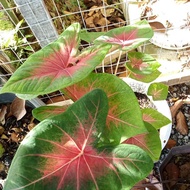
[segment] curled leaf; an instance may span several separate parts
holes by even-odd
[[[187,135],[188,133],[188,126],[187,126],[184,114],[183,114],[180,110],[176,116],[176,124],[177,122],[176,126],[176,130],[182,134],[183,135]]]
[[[181,99],[179,99],[179,101],[178,99],[172,107],[170,107],[171,114],[172,116],[172,121],[174,119],[177,113],[177,112],[179,109],[183,104],[183,100]]]
[[[7,106],[4,105],[4,107],[3,105],[0,111],[0,123],[4,124],[5,120],[5,116],[7,112]]]
[[[20,120],[26,113],[25,104],[25,100],[21,99],[17,97],[13,100],[13,101],[10,107],[10,115],[14,115],[17,119],[18,120]]]
[[[180,107],[184,104],[190,104],[190,99],[188,98],[186,99],[181,99],[177,100],[173,106],[171,107],[170,107],[172,118],[173,119],[174,119]]]

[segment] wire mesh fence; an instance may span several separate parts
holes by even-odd
[[[151,20],[150,18],[155,16],[154,7],[154,2],[160,2],[163,0],[151,1],[139,1],[135,0],[131,1],[121,0],[61,0],[10,0],[4,1],[0,0],[0,10],[1,22],[3,26],[8,23],[10,24],[8,31],[0,28],[0,43],[1,47],[0,56],[0,85],[2,86],[14,72],[29,56],[54,40],[71,24],[75,22],[80,22],[82,29],[94,32],[102,32],[130,24],[139,19],[146,19]],[[161,63],[161,68],[162,76],[158,78],[158,81],[164,82],[170,85],[190,81],[190,74],[189,70],[190,66],[190,58],[189,37],[186,35],[190,34],[190,26],[188,11],[187,16],[184,26],[187,31],[183,37],[183,42],[176,47],[169,48],[164,47],[163,44],[166,40],[163,41],[163,36],[156,38],[157,45],[155,42],[155,38],[151,41],[143,45],[138,51],[149,53]],[[116,72],[116,67],[118,56],[118,51],[116,50],[108,54],[102,64],[96,68],[95,72],[105,72],[115,74],[120,77],[127,77],[127,72],[125,64],[128,61],[126,52],[123,52],[117,71]],[[66,98],[60,91],[49,94],[39,97],[47,104],[59,101],[65,100]],[[161,27],[157,22],[157,25],[152,25],[156,33],[161,30],[166,29],[162,33],[167,34],[173,26],[165,25]],[[185,6],[189,7],[190,2],[186,2]],[[177,30],[179,35],[178,26],[175,26],[175,30]],[[160,38],[163,42],[159,41]]]

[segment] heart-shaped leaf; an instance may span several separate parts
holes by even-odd
[[[45,119],[50,117],[55,116],[64,112],[69,107],[66,105],[64,106],[41,106],[32,110],[32,113],[34,117],[40,121],[44,120]]]
[[[151,83],[148,89],[147,95],[148,94],[150,96],[152,96],[153,100],[165,100],[167,98],[168,92],[168,86],[162,83],[158,83],[154,82],[156,83]]]
[[[151,108],[144,108],[143,110],[142,108],[143,120],[148,123],[149,123],[158,130],[159,129],[164,126],[172,122],[166,117],[162,114],[156,110]]]
[[[113,29],[109,31],[105,34],[97,38],[94,42],[95,43],[104,43],[108,44],[117,45],[123,50],[128,51],[136,48],[144,42],[148,40],[153,37],[153,31],[149,24],[146,20],[145,20],[137,22],[133,25],[130,25]]]
[[[139,52],[129,52],[128,55],[128,57],[130,61],[126,63],[127,68],[134,73],[142,75],[144,74],[148,75],[153,73],[155,71],[160,67],[160,64],[151,56],[150,55]]]
[[[91,190],[97,189],[102,190],[108,189],[110,190],[131,189],[133,185],[148,175],[153,166],[153,162],[146,152],[136,146],[132,145],[122,144],[115,147],[103,148],[101,150],[96,146],[100,138],[101,132],[105,126],[108,109],[108,101],[105,93],[101,89],[96,89],[82,97],[82,98],[70,106],[64,113],[43,121],[30,131],[21,144],[14,158],[9,171],[8,177],[3,190],[24,189],[44,189],[51,190],[55,189],[59,190],[63,189],[72,190],[82,190],[86,189]]]
[[[143,74],[142,76],[142,74],[138,74],[131,72],[129,75],[129,77],[138,81],[144,82],[147,83],[154,81],[157,77],[158,79],[158,77],[161,73],[161,72],[157,70],[152,73],[147,75]]]
[[[93,71],[95,67],[101,63],[111,46],[102,45],[89,48],[80,53],[78,50],[80,40],[79,36],[80,30],[80,26],[78,23],[74,23],[65,30],[56,41],[53,42],[29,57],[22,66],[18,68],[1,90],[1,92],[12,92],[20,94],[39,95],[53,92],[60,89],[73,84],[81,80],[86,77],[89,73]]]
[[[159,159],[161,150],[161,143],[159,135],[159,133],[154,127],[149,124],[145,122],[146,126],[148,130],[147,132],[134,136],[124,141],[123,143],[128,144],[132,144],[137,146],[141,148],[148,153],[151,158],[155,161],[157,161]]]
[[[117,144],[122,137],[122,141],[130,137],[143,132],[147,131],[144,125],[142,118],[142,114],[140,109],[139,104],[134,93],[130,87],[121,79],[113,75],[103,73],[99,74],[93,73],[86,78],[78,83],[77,83],[64,89],[63,88],[63,92],[74,101],[78,100],[81,97],[92,90],[97,88],[101,89],[105,91],[108,97],[109,105],[109,110],[107,118],[107,129],[104,136],[108,136],[111,140]],[[106,84],[105,81],[109,81]]]
[[[89,43],[91,43],[97,38],[100,36],[105,34],[105,32],[89,32],[85,30],[81,30],[80,35],[81,40],[83,40]]]

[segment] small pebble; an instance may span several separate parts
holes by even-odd
[[[4,163],[6,166],[10,166],[10,165],[12,161],[12,157],[8,155],[8,157],[7,155],[4,159]]]

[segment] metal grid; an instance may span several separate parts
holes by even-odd
[[[15,27],[17,26],[19,21],[23,19],[24,21],[21,25],[16,34],[20,39],[24,39],[22,43],[6,47],[1,47],[0,55],[1,67],[0,71],[1,87],[6,80],[10,77],[17,67],[25,61],[29,55],[37,51],[44,46],[56,39],[61,32],[72,23],[78,21],[81,25],[81,26],[89,31],[106,31],[110,29],[122,26],[127,25],[131,22],[126,13],[127,1],[123,0],[115,0],[110,1],[106,0],[95,0],[91,1],[87,0],[82,1],[76,0],[63,1],[51,0],[13,0],[11,6],[6,6],[1,3],[0,6],[0,12],[3,12]],[[190,57],[190,49],[176,50],[169,51],[159,46],[152,55],[161,61],[164,54],[166,59],[174,58],[182,62],[176,62],[175,67],[173,65],[166,63],[161,66],[161,71],[163,72],[163,76],[157,80],[167,83],[170,85],[176,84],[188,81],[190,81],[189,73]],[[102,64],[96,68],[96,72],[106,72],[114,74],[118,57],[118,51],[116,50],[108,55]],[[40,97],[44,102],[48,104],[67,99],[60,91],[45,95]],[[127,73],[125,67],[125,63],[127,60],[127,53],[124,52],[116,74],[121,77],[126,77]],[[152,45],[150,42],[143,45],[139,51],[148,52]],[[18,19],[17,22],[10,13],[14,13]],[[180,60],[183,56],[184,55],[188,58],[185,60]],[[12,52],[13,58],[9,56],[8,52]],[[25,54],[20,53],[26,47]],[[101,14],[101,18],[98,18],[98,14]],[[91,18],[94,14],[94,20]],[[30,37],[26,38],[27,34]],[[2,40],[0,43],[2,46]]]

